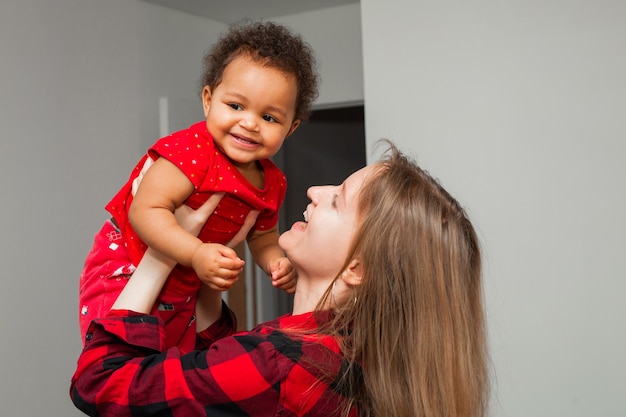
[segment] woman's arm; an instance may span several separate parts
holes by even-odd
[[[150,313],[165,282],[176,262],[161,254],[152,248],[148,248],[137,268],[113,305],[111,310],[129,310],[140,313]],[[178,223],[186,230],[194,235],[198,234],[223,197],[225,193],[215,193],[202,206],[195,210],[184,205],[175,210],[175,215]],[[200,290],[196,307],[196,325],[197,331],[203,331],[222,317],[222,309],[221,292],[212,290],[203,284]],[[259,211],[251,211],[247,216],[240,230],[226,246],[233,248],[244,240],[255,223]]]
[[[176,262],[149,247],[133,274],[113,305],[111,310],[130,310],[146,314],[150,312],[169,274],[176,264]],[[192,234],[198,234],[205,222],[215,209],[223,197],[224,193],[215,193],[202,206],[195,210],[183,205],[176,210],[176,218],[180,226]]]
[[[131,310],[140,313],[149,314],[153,307],[162,288],[170,273],[176,264],[176,262],[166,257],[155,250],[148,248],[139,264],[126,285],[110,309],[115,310]]]
[[[124,316],[111,317],[97,320],[93,328],[93,337],[86,344],[71,382],[70,395],[74,405],[88,415],[101,417],[162,416],[239,415],[275,415],[280,399],[281,383],[294,365],[294,361],[284,356],[277,357],[276,350],[266,334],[252,333],[219,339],[209,350],[197,351],[182,356],[176,347],[165,350],[155,342],[163,330],[160,323],[152,316],[129,313]]]
[[[221,292],[212,290],[206,285],[202,285],[198,295],[196,306],[196,328],[198,332],[205,330],[213,323],[217,321],[222,314]],[[256,221],[259,212],[255,210],[248,213],[240,230],[226,246],[234,248],[245,240]]]
[[[70,390],[70,395],[77,408],[92,416],[129,416],[137,410],[147,416],[170,415],[173,409],[179,415],[204,415],[208,407],[230,409],[228,402],[224,403],[223,392],[241,385],[241,375],[260,374],[256,364],[275,363],[265,356],[273,353],[272,344],[264,343],[265,349],[254,349],[253,353],[249,347],[242,347],[237,340],[228,337],[220,340],[221,348],[216,347],[201,354],[193,353],[183,360],[175,347],[164,354],[164,329],[161,322],[155,317],[145,314],[150,311],[175,262],[149,249],[115,303],[109,317],[94,320],[90,328],[84,350],[79,359]],[[184,228],[197,234],[224,195],[213,195],[202,207],[195,211],[185,206],[177,210],[177,219]],[[224,322],[233,326],[231,312],[222,308],[221,294],[204,287],[203,293],[209,301],[199,318],[208,325],[226,315]],[[267,381],[278,382],[281,378],[273,366],[268,368],[271,372],[255,382],[247,380],[247,391],[258,390],[254,400],[269,400],[268,406],[275,407],[277,393],[270,389]],[[259,212],[250,212],[237,236],[228,245],[236,245],[246,237]],[[234,364],[221,378],[225,362]],[[236,361],[236,357],[249,357],[250,360]],[[215,326],[211,326],[205,333],[211,333]],[[232,377],[239,382],[233,385]],[[242,368],[240,362],[247,365]]]

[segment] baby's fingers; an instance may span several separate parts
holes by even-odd
[[[293,294],[296,290],[297,280],[294,276],[286,276],[272,281],[272,286],[280,289],[284,291],[289,294]]]
[[[234,276],[236,277],[230,279],[214,277],[210,282],[205,282],[206,286],[213,290],[220,291],[226,291],[230,289],[238,280],[238,276]]]

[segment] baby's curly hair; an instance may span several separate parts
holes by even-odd
[[[304,121],[309,117],[312,105],[318,94],[318,77],[314,53],[310,45],[303,40],[301,36],[292,32],[284,26],[271,22],[242,22],[230,26],[229,31],[221,37],[215,45],[208,51],[203,60],[203,74],[200,80],[200,91],[207,85],[213,90],[221,81],[225,67],[238,56],[245,55],[260,63],[295,76],[297,81],[298,91],[296,102],[295,118]]]

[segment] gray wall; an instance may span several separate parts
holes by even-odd
[[[173,104],[197,99],[196,88],[202,54],[224,28],[222,24],[138,1],[126,0],[3,0],[0,4],[0,204],[0,356],[0,415],[22,417],[40,416],[61,417],[82,415],[72,405],[68,396],[69,381],[81,348],[77,320],[77,285],[82,263],[95,233],[106,216],[103,206],[124,181],[140,155],[158,136],[158,97],[167,96]],[[320,95],[320,103],[362,101],[362,85],[338,91],[335,87],[348,72],[346,87],[361,79],[359,9],[357,5],[317,13],[310,18],[328,22],[327,32],[348,40],[349,48],[358,50],[344,56],[338,44],[320,35],[310,41],[322,57],[322,75],[329,82]],[[300,25],[305,36],[313,30],[314,24],[295,14],[293,26]],[[359,59],[346,65],[356,53]],[[333,75],[325,76],[324,71],[334,70]]]
[[[626,386],[626,240],[626,24],[626,3],[622,1],[590,0],[471,1],[361,0],[367,142],[370,146],[380,136],[391,137],[412,154],[466,205],[479,230],[486,257],[486,282],[490,337],[496,374],[492,415],[507,417],[625,417],[624,390]]]

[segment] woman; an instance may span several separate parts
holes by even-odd
[[[163,351],[163,324],[148,314],[171,265],[148,254],[107,317],[94,321],[90,328],[89,338],[72,381],[71,396],[77,407],[91,415],[110,416],[143,415],[193,416],[198,415],[311,416],[477,417],[485,414],[488,390],[487,357],[481,281],[480,252],[475,231],[460,205],[431,177],[390,145],[388,157],[351,175],[341,186],[310,187],[304,222],[298,222],[278,240],[299,274],[292,313],[247,332],[232,335],[234,324],[229,310],[221,304],[219,294],[208,289],[201,294],[209,308],[197,313],[199,351],[181,356],[176,348]]]

